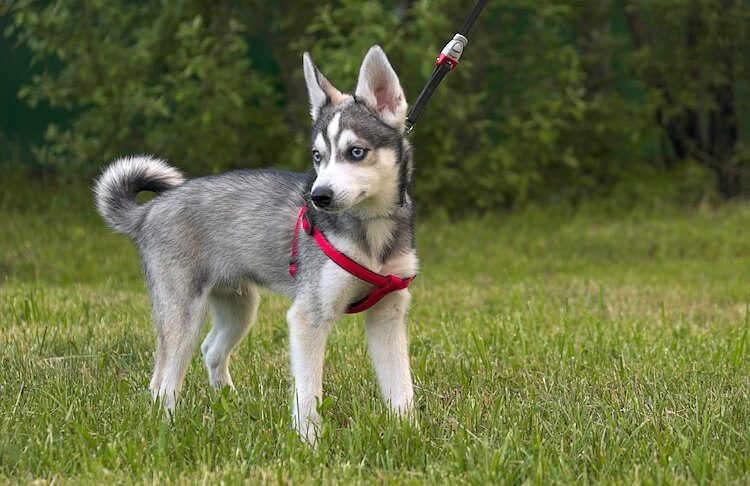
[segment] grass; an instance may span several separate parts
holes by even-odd
[[[413,289],[414,301],[410,321],[410,344],[418,410],[418,429],[385,415],[366,353],[361,317],[345,318],[331,336],[326,362],[323,436],[315,453],[299,443],[290,426],[284,298],[264,294],[259,321],[231,362],[237,394],[211,392],[197,353],[173,424],[151,405],[147,391],[154,338],[136,252],[131,242],[109,232],[77,194],[31,185],[31,194],[2,196],[0,211],[0,478],[5,481],[137,482],[350,482],[659,483],[750,483],[750,356],[748,304],[750,265],[750,207],[740,204],[719,209],[663,210],[610,215],[595,211],[535,210],[452,223],[440,220],[420,221],[418,243],[423,269]]]

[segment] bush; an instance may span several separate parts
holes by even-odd
[[[7,33],[32,50],[39,72],[20,93],[31,105],[43,100],[71,111],[68,123],[48,126],[45,145],[35,149],[36,158],[71,176],[89,176],[117,155],[144,152],[156,153],[194,174],[268,165],[297,169],[309,167],[307,99],[301,74],[301,52],[309,49],[324,73],[342,90],[353,88],[359,63],[371,44],[381,43],[399,73],[409,99],[413,102],[433,68],[431,61],[469,10],[469,5],[444,0],[316,2],[217,1],[180,0],[169,2],[17,0],[4,9],[13,18]],[[737,129],[746,100],[737,94],[731,123],[713,124],[711,129],[736,131],[739,135],[723,145],[724,152],[681,150],[672,130],[693,105],[670,68],[681,74],[711,64],[710,52],[721,51],[735,70],[693,85],[705,111],[698,118],[716,119],[718,88],[747,70],[748,54],[738,46],[748,33],[724,29],[709,8],[720,0],[668,0],[668,8],[660,3],[604,0],[522,1],[490,1],[473,31],[466,56],[433,97],[413,134],[418,169],[414,191],[417,199],[456,212],[522,205],[531,200],[571,202],[607,194],[622,182],[657,172],[680,186],[677,159],[695,161],[715,171],[721,183],[723,168],[742,170],[748,159],[741,131]],[[732,4],[733,23],[740,22],[750,11],[745,4]],[[635,34],[670,26],[670,35],[650,35],[647,44]],[[686,65],[688,52],[698,53],[695,66]],[[700,30],[690,27],[696,14],[702,21]],[[641,9],[652,19],[644,25]],[[699,50],[678,47],[701,45]]]

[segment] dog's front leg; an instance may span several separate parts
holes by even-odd
[[[402,290],[389,294],[368,311],[366,319],[366,328],[368,345],[383,399],[397,415],[406,415],[411,411],[413,400],[413,387],[409,362],[407,336],[405,323],[410,297],[408,290]]]
[[[287,314],[291,355],[291,365],[294,382],[293,411],[293,418],[294,424],[301,438],[313,446],[317,437],[317,430],[320,424],[320,419],[317,409],[317,402],[322,398],[322,376],[326,342],[333,321],[329,319],[320,319],[317,312],[310,309],[305,304],[295,301]]]

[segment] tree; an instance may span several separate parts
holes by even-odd
[[[747,45],[750,22],[750,5],[732,0],[714,0],[666,1],[646,5],[655,21],[653,26],[646,25],[642,4],[635,0],[620,0],[626,13],[633,44],[639,52],[638,71],[656,99],[656,120],[664,129],[677,159],[693,159],[709,167],[716,175],[720,193],[727,198],[738,196],[742,191],[743,154],[739,145],[739,121],[735,89],[736,81],[741,75],[737,65],[747,66]]]
[[[658,180],[678,186],[682,181],[668,178],[695,160],[714,172],[720,192],[728,198],[742,193],[750,152],[741,126],[749,91],[737,88],[750,75],[750,4],[733,0],[575,0],[501,0],[489,2],[474,29],[464,59],[433,96],[413,135],[417,169],[413,194],[430,209],[441,207],[452,213],[517,206],[530,201],[573,201],[608,194],[628,181]],[[400,76],[409,100],[413,102],[434,67],[432,60],[469,10],[471,1],[425,0],[282,1],[258,0],[177,0],[170,2],[15,0],[0,9],[13,19],[7,33],[32,50],[39,72],[20,93],[30,104],[45,101],[70,111],[68,123],[49,125],[44,146],[36,148],[37,157],[68,177],[89,177],[115,156],[148,151],[164,156],[194,175],[239,167],[273,166],[296,169],[309,168],[309,120],[301,66],[301,52],[309,50],[325,74],[342,90],[352,90],[361,58],[372,44],[382,44]],[[667,147],[659,163],[657,138]]]

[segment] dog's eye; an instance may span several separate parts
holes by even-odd
[[[313,150],[312,154],[313,160],[315,164],[319,164],[321,162],[322,158],[322,156],[318,150]]]
[[[350,156],[353,160],[357,161],[362,160],[365,156],[367,152],[367,150],[363,148],[359,147],[352,147],[350,150]]]

